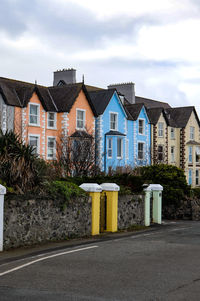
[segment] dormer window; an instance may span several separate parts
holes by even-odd
[[[144,120],[143,119],[139,119],[139,134],[144,134]]]
[[[175,128],[172,127],[171,130],[171,139],[175,139]]]
[[[50,129],[55,129],[56,127],[56,113],[52,112],[48,112],[47,115],[47,127]]]
[[[194,140],[195,138],[195,128],[192,126],[190,126],[190,140]]]
[[[164,135],[164,126],[163,122],[159,122],[158,125],[158,137],[163,137]]]
[[[83,110],[77,109],[76,114],[76,127],[78,130],[82,130],[85,129],[85,110]]]
[[[118,119],[117,121],[118,118],[117,113],[110,113],[110,130],[117,130],[118,126]]]
[[[29,104],[29,125],[38,126],[40,125],[39,115],[40,111],[39,108],[39,104]]]

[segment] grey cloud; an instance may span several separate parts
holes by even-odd
[[[108,39],[119,38],[127,39],[127,41],[136,41],[138,29],[145,24],[154,24],[158,21],[151,16],[144,16],[140,18],[132,18],[124,16],[116,17],[103,22],[96,19],[94,15],[88,10],[74,3],[69,3],[64,8],[60,3],[60,5],[43,0],[34,0],[30,2],[26,0],[15,0],[17,1],[1,0],[1,8],[2,16],[0,22],[0,29],[5,31],[13,36],[17,36],[27,31],[31,36],[35,36],[45,43],[50,44],[54,47],[58,47],[62,50],[68,50],[77,49],[77,47],[86,49],[92,47],[98,48],[102,42],[102,38],[106,37]],[[62,10],[65,14],[61,14]]]

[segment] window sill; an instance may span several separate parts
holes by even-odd
[[[53,158],[46,157],[46,160],[53,161],[57,160],[55,157]]]
[[[81,131],[86,131],[86,129],[84,128],[77,128],[76,126],[76,130]]]
[[[40,127],[40,124],[32,124],[30,123],[27,125],[35,127]]]
[[[47,127],[47,129],[52,130],[57,130],[57,126],[56,128],[54,127]]]

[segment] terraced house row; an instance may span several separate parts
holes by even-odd
[[[58,144],[62,147],[64,152],[64,140],[69,139],[74,142],[93,138],[95,142],[95,155],[96,163],[102,171],[107,172],[112,169],[124,169],[133,168],[137,166],[163,163],[175,165],[184,170],[189,184],[196,186],[200,186],[200,122],[194,106],[188,107],[171,108],[169,104],[162,102],[136,96],[133,83],[110,85],[105,89],[87,85],[82,82],[76,84],[76,69],[66,69],[54,72],[54,79],[53,86],[48,87],[0,77],[0,123],[2,131],[12,130],[20,135],[24,143],[28,143],[34,147],[35,153],[46,160],[53,160],[58,158]]]

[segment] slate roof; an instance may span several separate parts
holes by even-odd
[[[92,103],[89,95],[83,83],[69,84],[61,86],[57,86],[47,87],[30,83],[0,77],[0,91],[6,104],[8,105],[20,107],[26,107],[33,93],[36,92],[43,106],[46,111],[61,112],[69,112],[72,106],[79,94],[82,89],[88,101],[95,116],[96,116],[96,112]]]
[[[147,113],[150,123],[156,125],[161,114],[163,110],[163,108],[149,108],[151,109],[147,109]],[[164,116],[165,118],[165,115]]]
[[[126,135],[118,131],[109,130],[111,131],[108,132],[104,134],[107,136],[126,136]]]
[[[147,109],[152,108],[156,108],[160,107],[165,108],[170,108],[170,105],[168,103],[154,100],[150,99],[137,96],[135,96],[135,102],[136,104],[143,103]]]
[[[93,137],[93,136],[89,134],[85,131],[83,131],[79,130],[78,132],[78,130],[76,131],[69,137],[74,138],[83,138],[92,139]]]
[[[194,106],[187,106],[189,107],[185,107],[169,108],[164,110],[166,117],[168,121],[169,126],[174,127],[182,128],[186,126],[191,115],[193,111],[196,117],[198,124],[200,125],[199,119]]]
[[[143,106],[143,104],[142,103],[138,104],[127,104],[127,101],[125,105],[124,106],[127,113],[128,111],[128,119],[136,121],[134,120],[137,120],[141,110]]]
[[[94,107],[97,114],[98,115],[102,115],[105,110],[109,102],[113,95],[116,90],[114,89],[100,89],[102,90],[94,91],[89,91],[89,95],[92,103]],[[86,87],[87,89],[87,86]]]
[[[33,93],[35,86],[34,84],[30,84],[28,83],[15,80],[8,79],[6,78],[0,77],[0,93],[1,93],[6,104],[13,106],[18,106],[22,107],[26,105],[30,96]]]
[[[186,143],[188,145],[200,145],[200,142],[194,141],[195,140],[191,140]]]

